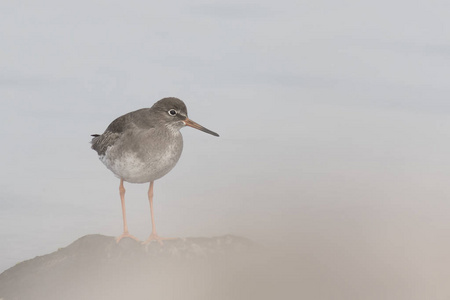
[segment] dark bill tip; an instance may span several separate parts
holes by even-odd
[[[219,134],[208,129],[191,120],[187,118],[184,121],[185,125],[188,126],[189,126],[202,131],[206,133],[210,134],[214,136],[219,137]]]

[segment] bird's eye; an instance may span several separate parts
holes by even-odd
[[[168,115],[175,116],[177,113],[175,109],[171,109],[167,112],[170,114]]]

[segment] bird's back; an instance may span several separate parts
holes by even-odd
[[[153,126],[147,122],[141,120],[146,119],[142,116],[150,109],[145,108],[139,110],[128,113],[117,118],[113,121],[101,135],[95,134],[92,135],[93,137],[91,141],[91,148],[97,152],[99,156],[105,155],[106,151],[109,147],[114,145],[117,141],[126,131],[141,127],[144,129],[149,129]]]

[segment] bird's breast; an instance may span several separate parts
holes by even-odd
[[[125,136],[117,143],[109,148],[106,152],[104,156],[100,158],[105,165],[118,177],[133,183],[140,183],[149,182],[160,178],[167,174],[177,163],[181,155],[183,147],[183,141],[181,133],[177,132],[178,134],[171,132],[145,132],[135,133],[134,136]]]

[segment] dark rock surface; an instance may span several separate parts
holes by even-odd
[[[128,238],[116,243],[113,237],[98,235],[87,235],[77,240],[68,246],[52,253],[22,262],[0,274],[0,300],[29,299],[37,300],[106,299],[252,299],[251,292],[259,289],[250,280],[248,284],[243,284],[253,273],[248,271],[247,263],[260,252],[261,248],[248,239],[229,235],[211,238],[191,238],[165,241],[162,246],[155,242],[145,245]]]

